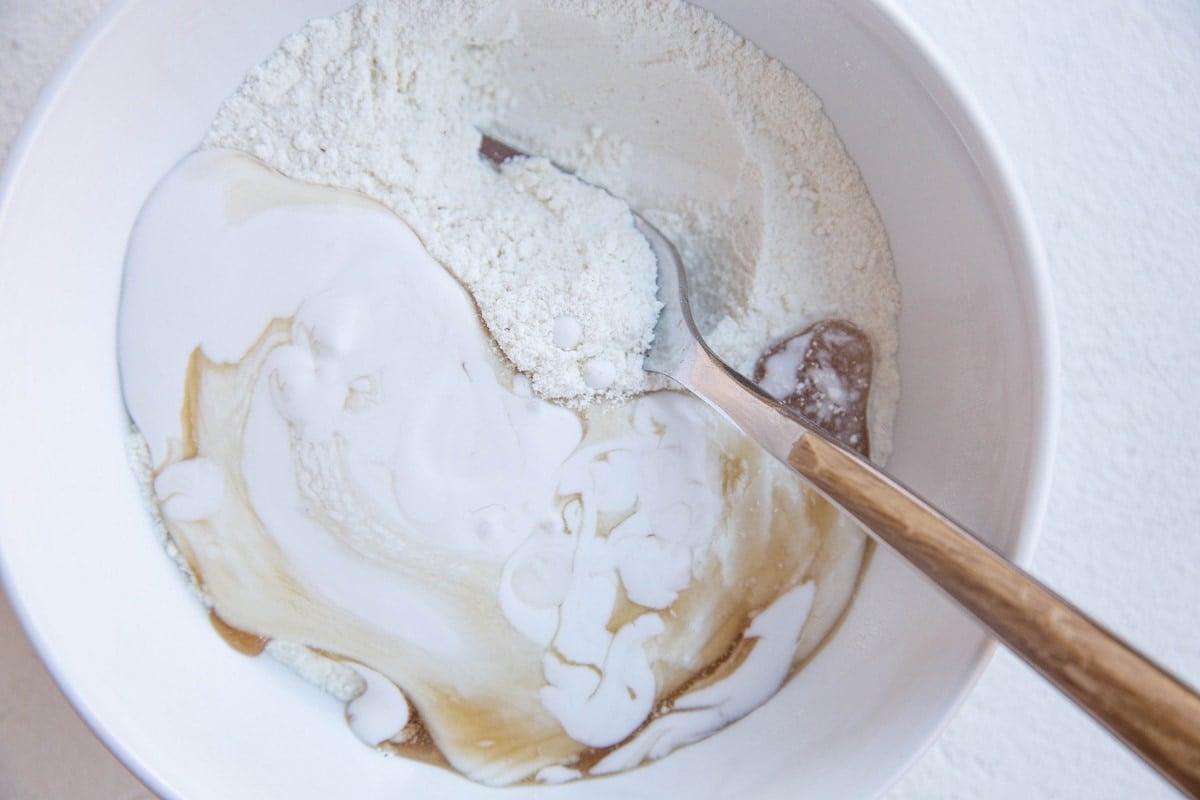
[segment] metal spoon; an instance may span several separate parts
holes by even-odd
[[[651,224],[634,211],[634,224],[648,241],[658,261],[658,298],[663,306],[643,368],[664,375],[710,405],[763,448],[809,481],[820,493],[858,521],[871,534],[909,562],[969,612],[998,638],[1191,798],[1200,798],[1200,696],[1116,637],[867,460],[759,389],[712,354],[695,327],[690,308],[684,265],[673,245]],[[496,164],[525,153],[485,135],[479,152]]]

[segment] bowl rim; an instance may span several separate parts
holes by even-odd
[[[1027,322],[1033,344],[1033,409],[1025,495],[1009,560],[1027,569],[1038,544],[1050,493],[1060,412],[1060,344],[1049,271],[1032,208],[996,132],[979,105],[924,31],[892,0],[860,0],[855,4],[877,12],[879,23],[889,28],[891,46],[907,47],[905,66],[915,72],[923,90],[931,96],[966,146],[994,208],[1007,218],[1006,242],[1013,248],[1013,260],[1027,267],[1020,275],[1030,311]],[[0,167],[0,229],[4,224],[27,155],[64,89],[91,53],[138,0],[112,0],[72,45],[40,92]],[[15,581],[0,549],[0,590],[5,592],[17,620],[43,666],[79,718],[131,774],[159,797],[176,796],[169,782],[120,739],[82,696],[61,678],[62,670],[22,596],[13,591]],[[989,636],[939,722],[879,789],[881,794],[900,780],[940,737],[985,672],[998,646]],[[852,13],[865,14],[861,7]]]
[[[1007,219],[1006,241],[1013,250],[1013,260],[1027,266],[1021,277],[1029,306],[1028,325],[1032,341],[1038,346],[1033,349],[1033,410],[1025,498],[1009,560],[1023,569],[1029,568],[1041,536],[1053,475],[1061,405],[1060,340],[1049,269],[1032,207],[997,132],[970,91],[926,33],[892,0],[862,0],[859,5],[871,5],[892,34],[890,44],[909,48],[904,64],[913,71],[924,67],[917,79],[961,138],[983,180],[993,207]],[[958,690],[945,715],[881,788],[881,795],[893,786],[921,760],[953,720],[991,662],[1000,643],[988,635],[971,670],[962,678]]]
[[[0,231],[4,228],[14,190],[28,154],[43,125],[54,109],[60,95],[90,54],[108,34],[135,0],[112,0],[71,46],[42,89],[11,145],[0,170]],[[16,584],[0,547],[0,588],[5,594],[16,618],[38,658],[59,691],[67,700],[74,712],[111,754],[140,782],[158,797],[175,797],[170,783],[142,758],[127,746],[75,688],[62,678],[63,673],[43,632],[37,625],[23,597],[13,590]]]

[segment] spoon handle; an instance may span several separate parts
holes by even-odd
[[[809,434],[797,441],[787,459],[789,465],[957,600],[997,637],[1192,798],[1200,796],[1200,699],[1194,692],[904,488],[835,445]]]
[[[986,626],[993,634],[1191,798],[1200,798],[1200,696],[867,461],[776,404],[702,348],[680,380],[858,521],[877,538],[907,560]]]

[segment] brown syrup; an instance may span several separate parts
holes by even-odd
[[[868,336],[849,321],[832,319],[820,321],[801,332],[778,343],[761,356],[755,367],[753,380],[760,383],[765,377],[767,360],[784,351],[789,344],[803,337],[810,338],[796,371],[794,389],[780,401],[863,456],[869,453],[867,417],[868,400],[873,368],[873,350]],[[835,376],[831,386],[830,376]]]
[[[250,656],[259,656],[267,646],[269,639],[233,627],[228,624],[214,611],[209,610],[209,620],[212,626],[231,648],[238,652]]]
[[[395,740],[382,742],[377,748],[383,752],[413,760],[430,765],[454,771],[432,738],[418,710],[412,707],[410,701],[410,717],[408,723]]]

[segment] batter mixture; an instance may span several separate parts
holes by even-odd
[[[653,254],[631,225],[628,201],[675,241],[690,272],[699,325],[718,354],[779,397],[877,460],[887,456],[897,385],[894,357],[898,294],[883,230],[859,176],[809,89],[708,14],[683,3],[520,0],[397,3],[380,0],[310,24],[255,70],[220,112],[202,148],[170,173],[147,202],[130,241],[120,321],[121,384],[137,431],[130,449],[160,533],[229,643],[252,655],[265,650],[344,701],[351,730],[369,745],[452,768],[481,783],[558,782],[629,769],[716,731],[767,701],[821,644],[851,601],[867,547],[860,531],[695,399],[648,379],[640,368],[658,311]],[[496,167],[477,155],[483,129],[541,155]]]

